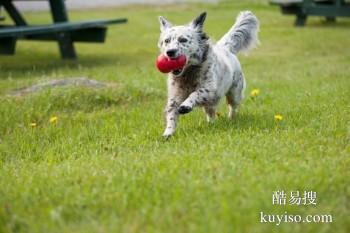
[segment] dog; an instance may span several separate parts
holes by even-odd
[[[259,22],[256,16],[250,11],[243,11],[238,15],[235,23],[232,27],[217,43],[213,43],[202,29],[207,15],[205,11],[187,25],[178,26],[174,26],[168,20],[161,16],[159,18],[161,32],[158,44],[161,54],[171,59],[175,59],[182,55],[186,55],[186,64],[182,69],[171,71],[168,75],[167,83],[168,91],[168,98],[165,110],[166,120],[166,126],[163,136],[167,138],[171,137],[175,132],[179,115],[189,113],[197,106],[203,107],[207,117],[207,121],[211,122],[215,119],[216,113],[216,109],[221,98],[225,95],[229,110],[228,117],[233,119],[244,96],[244,91],[246,86],[246,82],[239,62],[236,55],[241,52],[248,52],[259,44],[258,36],[259,28]]]

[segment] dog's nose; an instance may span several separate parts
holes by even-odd
[[[178,50],[176,49],[170,49],[166,51],[167,56],[170,58],[175,58],[177,55]]]

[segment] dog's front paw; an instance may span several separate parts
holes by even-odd
[[[192,107],[184,105],[181,105],[178,110],[178,113],[181,114],[186,114],[192,111]]]
[[[163,134],[163,138],[165,139],[169,139],[173,136],[174,132],[167,129]]]
[[[163,138],[166,140],[169,140],[172,136],[172,134],[163,134]]]

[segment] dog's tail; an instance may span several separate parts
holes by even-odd
[[[259,43],[258,36],[259,26],[259,22],[256,16],[252,12],[248,11],[242,11],[238,16],[235,23],[231,29],[218,41],[218,45],[220,45],[228,48],[232,53],[236,54],[240,52],[245,53],[249,52],[251,49],[256,47]]]

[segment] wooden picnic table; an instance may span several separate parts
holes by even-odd
[[[126,18],[121,18],[109,20],[92,20],[80,22],[69,22],[68,14],[64,0],[43,0],[45,1],[49,1],[51,15],[54,23],[46,25],[29,25],[21,13],[13,3],[14,0],[0,0],[0,9],[3,8],[8,14],[13,21],[15,25],[0,25],[0,54],[6,54],[10,55],[15,53],[16,43],[18,39],[33,40],[56,41],[58,42],[61,55],[63,59],[76,59],[77,57],[73,42],[104,42],[105,40],[107,29],[106,25],[113,24],[124,23],[128,22]]]
[[[308,16],[318,16],[325,17],[329,21],[335,21],[336,17],[350,17],[350,4],[349,0],[270,0],[270,4],[279,5],[283,14],[292,14],[296,15],[296,19],[295,24],[297,26],[304,26],[306,22]]]

